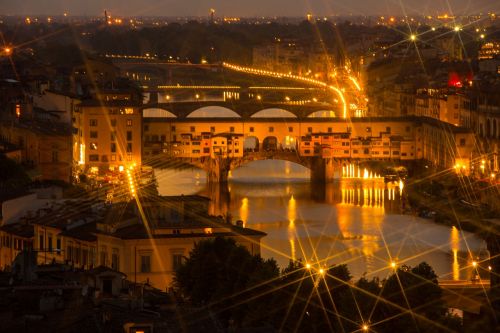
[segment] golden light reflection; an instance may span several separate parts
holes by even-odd
[[[454,226],[452,226],[451,231],[450,239],[451,248],[453,256],[452,271],[452,279],[456,281],[460,279],[460,273],[459,275],[460,269],[458,260],[459,242],[459,233],[458,229]]]
[[[287,216],[290,223],[291,225],[296,219],[296,201],[293,195],[290,198],[288,203]]]
[[[243,222],[243,227],[245,227],[246,223],[247,223],[249,211],[248,204],[248,197],[247,199],[246,197],[242,199],[240,208],[239,213],[240,218]]]
[[[290,252],[292,260],[296,260],[296,254],[295,239],[296,237],[295,222],[297,214],[296,211],[296,201],[292,195],[289,200],[287,210],[287,216],[289,221],[288,230],[288,236],[290,244]]]

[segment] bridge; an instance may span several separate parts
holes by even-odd
[[[178,119],[194,118],[193,111],[202,110],[207,107],[218,107],[226,109],[233,112],[228,114],[238,118],[249,119],[260,111],[271,109],[277,109],[284,110],[290,113],[289,117],[294,117],[300,119],[305,119],[314,115],[315,112],[321,111],[330,112],[333,114],[340,114],[341,110],[340,106],[336,106],[328,103],[310,102],[302,104],[290,102],[259,102],[244,100],[225,100],[220,101],[197,101],[175,102],[168,102],[164,103],[152,102],[145,104],[141,107],[146,118],[151,113],[158,112],[165,117],[174,117]]]

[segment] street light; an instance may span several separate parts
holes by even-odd
[[[306,269],[309,269],[307,270],[311,269],[311,264],[310,263],[306,263]]]
[[[415,34],[411,34],[410,36],[410,40],[412,41],[416,41],[417,37]]]
[[[366,332],[370,329],[369,328],[368,325],[364,324],[363,323],[362,330]]]
[[[393,269],[395,269],[397,267],[397,263],[394,261],[393,260],[390,264]]]
[[[461,30],[460,26],[455,26],[454,29],[455,32],[459,32]]]

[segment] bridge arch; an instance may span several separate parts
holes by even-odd
[[[279,142],[276,136],[269,136],[265,137],[262,143],[262,149],[265,151],[274,151],[278,150],[279,146]]]
[[[147,109],[143,109],[143,117],[146,118],[177,118],[177,116],[171,112],[167,110],[160,108],[145,108]]]
[[[298,141],[294,136],[286,135],[281,141],[281,148],[285,150],[286,151],[296,151],[297,149]]]
[[[287,110],[279,108],[268,108],[256,112],[251,115],[251,118],[297,118],[297,116],[293,113]]]
[[[185,118],[241,118],[241,116],[233,110],[222,106],[206,106],[197,109],[189,113]]]
[[[310,118],[334,118],[338,117],[335,111],[329,110],[320,110],[318,111],[314,111],[308,114],[307,117]]]
[[[259,145],[259,141],[258,137],[254,136],[250,136],[246,137],[243,145],[244,147],[244,151],[247,152],[258,152],[260,147]]]

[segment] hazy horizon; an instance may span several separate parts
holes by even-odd
[[[317,16],[348,15],[434,15],[438,13],[446,13],[456,15],[484,13],[491,11],[500,11],[500,1],[482,0],[354,0],[255,0],[251,1],[239,0],[211,0],[191,0],[187,1],[177,0],[89,0],[85,2],[74,0],[23,0],[19,2],[14,2],[7,0],[0,0],[0,14],[7,15],[61,15],[65,12],[72,16],[100,16],[105,9],[114,16],[162,16],[166,17],[181,16],[207,16],[211,8],[216,9],[216,16],[260,17],[261,16],[298,17],[305,16],[307,12]]]

